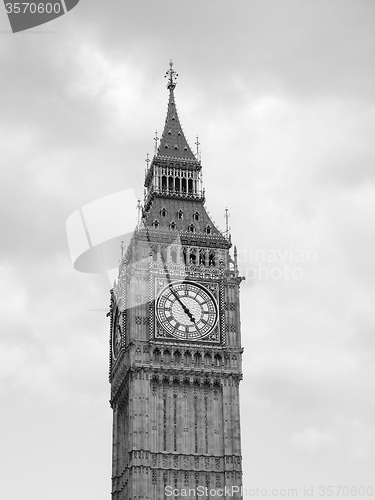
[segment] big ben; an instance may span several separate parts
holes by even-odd
[[[176,74],[171,63],[166,75],[169,94],[167,114],[161,139],[156,136],[156,148],[145,174],[145,192],[142,215],[120,264],[118,278],[111,293],[110,364],[111,404],[113,411],[113,453],[112,500],[185,498],[188,492],[199,492],[199,498],[241,498],[242,474],[240,428],[239,385],[242,375],[242,356],[239,301],[240,284],[242,279],[239,275],[235,247],[233,254],[230,234],[220,232],[205,209],[205,191],[202,185],[202,166],[198,155],[192,152],[180,124],[175,102]]]

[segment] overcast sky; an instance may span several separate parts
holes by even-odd
[[[229,207],[232,238],[239,251],[240,271],[246,278],[241,289],[244,380],[241,386],[244,485],[248,488],[297,488],[302,499],[303,486],[313,487],[317,499],[319,485],[374,486],[375,454],[374,394],[375,320],[374,307],[375,185],[375,3],[371,0],[229,0],[136,2],[83,0],[69,14],[28,32],[11,35],[5,9],[0,6],[0,208],[1,226],[0,281],[1,341],[0,360],[1,394],[0,497],[5,500],[102,500],[110,498],[111,454],[111,411],[109,407],[108,358],[109,325],[104,310],[108,307],[110,283],[106,274],[83,274],[73,269],[67,241],[66,220],[77,209],[104,196],[129,188],[142,198],[146,154],[153,152],[155,130],[162,131],[168,98],[164,76],[171,57],[180,76],[175,94],[181,123],[191,147],[199,134],[208,211],[223,230],[225,206]]]

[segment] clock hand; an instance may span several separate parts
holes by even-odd
[[[194,317],[189,310],[185,305],[183,305],[183,309],[185,313],[189,316],[190,320],[195,323],[195,319]]]
[[[170,287],[169,287],[172,293],[181,306],[185,313],[186,314],[187,314],[190,320],[195,323],[195,318],[187,307],[182,301],[177,293],[173,288],[171,285]]]

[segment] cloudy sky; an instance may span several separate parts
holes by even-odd
[[[0,5],[0,189],[1,223],[0,284],[1,498],[8,500],[101,500],[110,498],[111,454],[111,413],[108,403],[108,320],[103,311],[108,307],[110,282],[106,274],[82,274],[73,268],[66,235],[66,219],[77,209],[100,198],[127,188],[142,196],[146,153],[152,154],[155,129],[162,132],[167,102],[164,74],[172,57],[179,76],[175,99],[183,127],[191,146],[199,134],[208,209],[219,227],[224,228],[224,209],[228,205],[233,242],[238,246],[241,273],[246,277],[241,290],[244,379],[242,383],[242,443],[245,488],[297,488],[302,499],[303,487],[312,487],[317,499],[320,486],[375,486],[375,408],[374,395],[375,319],[374,308],[375,138],[375,3],[371,0],[206,0],[145,2],[83,0],[68,15],[28,32],[11,35],[5,11]],[[136,219],[136,210],[123,216]]]

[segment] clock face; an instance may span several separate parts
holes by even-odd
[[[113,326],[112,343],[112,347],[113,355],[115,359],[117,358],[121,348],[122,332],[122,315],[117,306],[115,313],[114,321]]]
[[[166,331],[176,338],[187,340],[193,340],[202,338],[206,336],[215,328],[218,318],[218,309],[216,301],[209,291],[202,286],[188,281],[178,281],[168,284],[160,293],[156,302],[156,314],[159,322]]]

